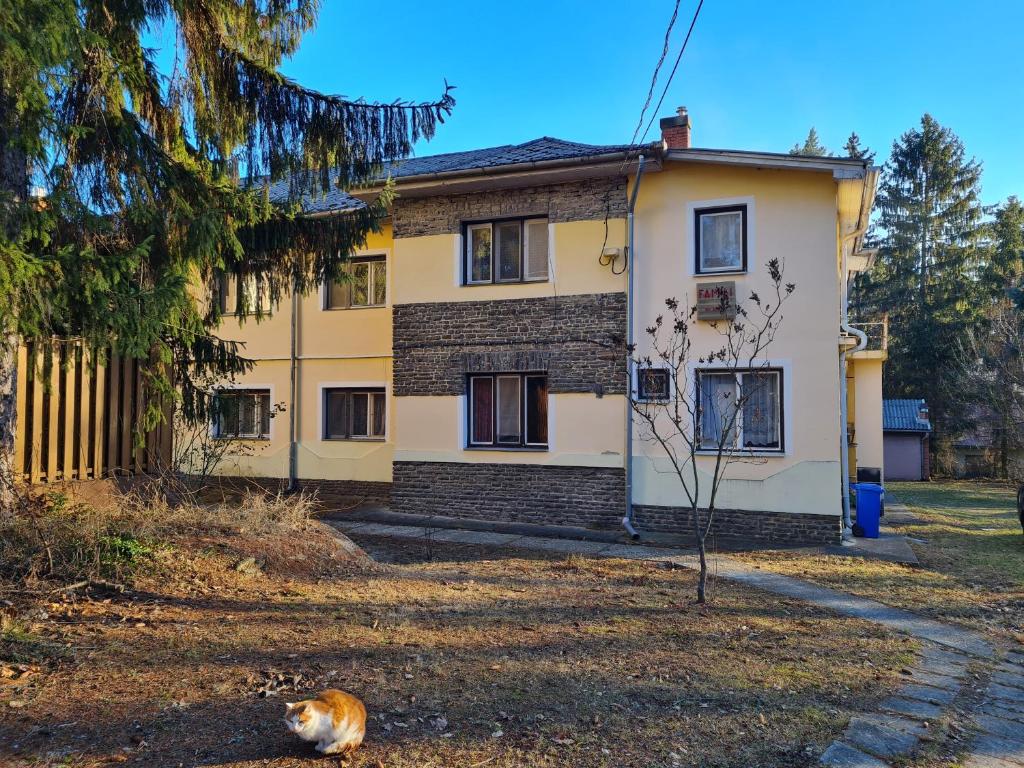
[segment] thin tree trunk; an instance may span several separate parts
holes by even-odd
[[[18,340],[16,334],[7,334],[0,338],[0,519],[9,518],[14,514],[16,504],[15,485],[15,433],[17,418],[17,362]]]
[[[695,502],[692,512],[693,516],[694,530],[697,546],[699,558],[699,576],[697,590],[697,604],[704,604],[706,600],[707,565],[706,556],[705,538],[699,516],[699,508]]]

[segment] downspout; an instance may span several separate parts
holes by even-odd
[[[297,477],[297,412],[298,368],[298,331],[299,317],[298,278],[294,277],[292,282],[291,301],[290,336],[290,390],[288,410],[289,425],[288,480],[286,491],[291,492],[298,490]]]
[[[624,463],[625,467],[625,513],[621,524],[633,540],[637,540],[641,537],[633,524],[633,499],[632,495],[633,473],[633,427],[632,404],[633,371],[632,352],[627,352],[626,390]],[[645,161],[645,156],[641,153],[638,157],[637,174],[629,202],[627,216],[627,329],[626,341],[627,350],[631,350],[634,340],[634,259],[635,249],[634,226],[634,212]]]
[[[843,333],[854,336],[858,339],[857,344],[851,349],[843,348],[840,354],[840,369],[841,401],[840,405],[841,433],[841,464],[843,527],[842,540],[844,544],[853,544],[852,519],[849,494],[850,490],[849,451],[847,361],[848,354],[866,349],[868,341],[866,333],[850,325],[848,312],[849,300],[849,277],[847,260],[848,248],[864,235],[869,225],[871,191],[877,174],[869,169],[865,177],[862,195],[861,215],[858,228],[844,237],[841,244],[841,276],[843,283],[841,302],[841,329]]]

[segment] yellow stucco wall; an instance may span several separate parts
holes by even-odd
[[[853,420],[855,432],[857,466],[883,468],[882,382],[883,358],[874,353],[874,357],[853,357],[849,364],[853,374],[853,400],[854,404]]]
[[[836,186],[831,174],[691,164],[667,163],[664,170],[642,179],[636,214],[636,297],[634,318],[641,355],[647,350],[645,329],[664,308],[665,298],[693,301],[698,283],[735,280],[738,300],[743,304],[753,290],[768,300],[771,290],[765,266],[772,257],[784,262],[784,281],[796,283],[796,290],[785,305],[783,321],[774,341],[760,360],[783,369],[785,452],[730,466],[717,503],[719,507],[839,515],[840,507],[838,334],[839,330],[839,287],[836,269]],[[748,203],[748,274],[693,276],[693,208],[734,203]],[[639,428],[635,442],[635,503],[668,505],[686,503],[677,477],[666,471],[659,448],[642,439]],[[721,347],[721,338],[708,322],[698,322],[691,331],[695,358]],[[698,457],[698,465],[705,479],[710,471],[713,457]]]

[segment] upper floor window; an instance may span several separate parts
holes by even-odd
[[[354,439],[381,439],[385,438],[386,422],[386,397],[384,388],[331,388],[324,390],[324,439],[329,440]]]
[[[268,313],[271,309],[269,289],[266,285],[256,279],[255,275],[240,276],[222,272],[217,279],[216,292],[222,314],[230,315],[239,314],[243,311],[242,304],[243,295],[245,299],[245,311],[250,314],[260,311]]]
[[[214,397],[214,436],[220,438],[269,439],[271,410],[269,389],[239,389],[219,391]]]
[[[324,292],[324,309],[340,309],[385,306],[387,297],[387,275],[386,256],[355,257],[344,269],[350,278],[343,281],[336,281],[329,284]]]
[[[545,281],[549,278],[548,222],[547,218],[523,218],[468,224],[465,228],[465,284],[507,283],[535,281]]]
[[[695,245],[695,270],[696,274],[735,272],[743,272],[747,270],[748,238],[748,219],[747,204],[694,209]]]
[[[782,371],[775,369],[757,369],[737,372],[720,372],[713,370],[703,370],[698,372],[701,449],[717,450],[721,438],[724,447],[756,451],[783,451],[782,406]]]
[[[469,376],[468,415],[470,447],[523,448],[546,449],[548,444],[548,387],[547,376],[542,374],[499,374],[495,375],[473,375]]]

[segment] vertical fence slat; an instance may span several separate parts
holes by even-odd
[[[118,439],[120,432],[119,418],[120,414],[120,405],[119,384],[121,376],[121,356],[111,354],[109,372],[109,384],[106,413],[107,425],[107,450],[106,467],[107,471],[113,473],[119,465]]]
[[[45,365],[38,344],[34,342],[29,362],[32,367],[32,432],[30,448],[30,482],[34,484],[40,481],[42,474],[41,462],[42,458],[43,436],[43,419],[44,391],[42,379]]]
[[[142,393],[142,368],[140,360],[134,360],[134,367],[135,373],[133,395],[133,414],[131,436],[133,451],[133,472],[138,473],[145,472],[145,447],[148,436],[144,436],[143,440],[137,443],[136,430],[142,422],[144,409]]]
[[[60,373],[61,375],[60,344],[53,344],[48,351],[50,361],[49,386],[47,394],[48,408],[48,434],[46,480],[51,483],[57,479],[59,452],[58,447],[59,437]]]
[[[95,382],[95,405],[94,428],[91,436],[93,456],[93,478],[99,478],[104,476],[104,454],[103,449],[104,443],[106,408],[106,394],[105,381],[106,367],[100,362],[100,358],[96,355],[94,376]]]
[[[122,390],[120,406],[119,453],[118,468],[123,471],[131,471],[132,447],[132,420],[134,368],[134,361],[130,358],[122,358],[121,364],[122,382]]]
[[[77,359],[80,373],[80,388],[77,394],[78,408],[78,438],[77,442],[78,466],[78,479],[85,479],[92,476],[89,465],[91,453],[90,434],[90,401],[92,386],[89,355],[84,344],[79,344]]]
[[[65,349],[66,361],[63,371],[64,381],[64,422],[63,459],[62,476],[65,481],[73,479],[74,475],[75,439],[75,433],[76,415],[78,402],[75,393],[75,387],[77,371],[77,362],[76,358],[78,343],[69,341],[62,345]]]
[[[28,369],[29,359],[27,347],[23,344],[18,347],[17,360],[17,392],[16,413],[15,456],[18,479],[22,479],[24,475],[26,449],[27,409],[31,399],[28,389]]]

